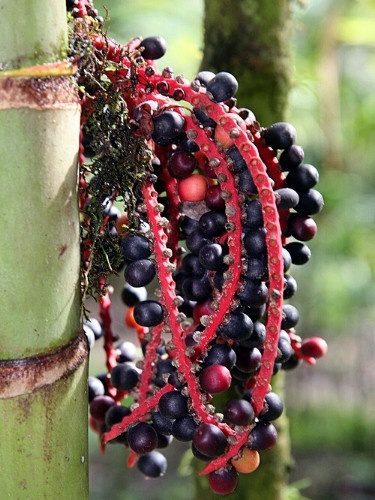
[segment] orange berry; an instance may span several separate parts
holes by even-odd
[[[126,312],[124,316],[124,320],[125,326],[127,326],[131,328],[137,328],[137,326],[139,326],[136,322],[134,318],[134,307],[129,307]]]
[[[181,201],[186,202],[184,201],[194,202],[203,201],[205,198],[207,190],[207,180],[205,176],[197,174],[194,174],[182,180],[178,183],[178,191]]]
[[[255,450],[251,450],[247,448],[243,448],[241,457],[237,459],[232,459],[232,463],[238,472],[243,473],[250,473],[254,471],[258,468],[260,462],[260,458],[259,453]]]

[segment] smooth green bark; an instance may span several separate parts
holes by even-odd
[[[1,263],[0,276],[0,361],[13,359],[17,360],[41,353],[50,353],[56,348],[65,345],[80,332],[80,317],[81,301],[79,287],[80,256],[79,251],[79,221],[77,191],[77,158],[80,114],[78,104],[32,107],[27,102],[20,104],[5,99],[0,105],[0,259]],[[31,393],[6,399],[0,392],[0,497],[15,499],[84,499],[88,497],[87,447],[87,363],[85,360],[72,374]],[[2,67],[9,68],[58,60],[65,51],[67,27],[64,0],[18,0],[14,2],[0,0],[1,29],[0,34],[0,62]],[[53,95],[55,102],[59,101],[59,86],[57,82]]]
[[[205,0],[204,39],[204,54],[201,68],[216,72],[227,71],[235,75],[239,83],[239,89],[237,95],[239,106],[248,107],[253,111],[261,124],[266,126],[284,118],[290,82],[289,38],[290,34],[290,0],[283,0]],[[261,453],[261,465],[254,473],[247,475],[240,474],[239,484],[234,494],[225,498],[239,500],[276,500],[285,498],[288,471],[290,466],[290,450],[287,417],[284,415],[275,422],[279,435],[278,444],[273,449]],[[208,487],[206,478],[197,478],[196,500],[218,498]],[[272,379],[272,389],[283,398],[284,373],[280,373]],[[202,468],[202,461],[196,467]]]

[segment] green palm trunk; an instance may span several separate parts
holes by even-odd
[[[237,95],[239,106],[250,107],[263,127],[280,120],[284,117],[290,83],[290,70],[289,43],[291,14],[290,0],[205,0],[204,39],[204,53],[201,69],[216,71],[228,71],[235,75],[239,83],[239,90]],[[261,463],[257,471],[248,475],[241,475],[238,487],[234,494],[227,497],[239,500],[276,500],[284,498],[290,459],[288,424],[285,415],[275,422],[279,435],[278,443],[274,449],[261,453]],[[198,478],[196,498],[200,500],[219,498],[208,489],[207,479]],[[272,383],[273,390],[283,398],[284,377],[282,373],[273,378]],[[202,461],[197,467],[202,467]]]
[[[86,349],[81,345],[80,355],[68,369],[64,369],[67,359],[53,357],[55,350],[66,345],[79,335],[81,300],[79,286],[79,221],[77,197],[77,157],[80,113],[72,82],[66,77],[44,79],[0,79],[0,226],[1,230],[0,253],[1,268],[0,321],[0,498],[23,499],[88,498],[87,461],[87,406],[86,383],[87,376]],[[0,62],[5,70],[61,60],[66,50],[67,31],[65,0],[19,0],[15,2],[0,0],[2,27],[0,31]],[[42,354],[52,355],[52,361],[45,373],[35,356]],[[53,376],[52,368],[64,373]],[[22,366],[16,367],[12,360],[17,360]],[[12,386],[10,372],[14,381]]]

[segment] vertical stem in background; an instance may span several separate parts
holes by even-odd
[[[87,498],[87,429],[86,364],[83,347],[81,359],[66,372],[64,378],[47,378],[36,359],[33,363],[25,358],[48,352],[54,361],[54,350],[68,343],[80,333],[79,250],[79,219],[77,197],[77,158],[80,114],[78,101],[72,82],[67,78],[40,79],[0,79],[0,226],[1,230],[0,253],[1,268],[0,273],[1,292],[0,297],[0,489],[2,498],[48,499],[53,498]],[[0,63],[5,68],[14,68],[60,60],[66,52],[67,34],[65,0],[18,0],[14,2],[0,0],[2,27],[0,31]],[[16,380],[25,377],[28,388],[18,395],[9,393],[9,367],[12,359],[24,364],[13,373]],[[38,378],[42,388],[32,386]],[[59,367],[67,361],[59,359]]]
[[[289,45],[291,12],[289,0],[223,0],[219,2],[215,0],[205,0],[204,39],[204,54],[201,68],[215,72],[228,71],[235,75],[239,82],[238,101],[241,107],[249,107],[264,126],[283,119],[290,85],[290,66]],[[271,450],[261,453],[261,464],[258,470],[247,476],[241,474],[239,485],[235,493],[229,498],[259,500],[275,500],[283,498],[287,480],[287,474],[290,463],[290,451],[287,419],[284,415],[274,423],[278,427],[279,437],[277,446]],[[208,488],[206,479],[198,478],[196,498],[200,500],[218,498]],[[272,389],[283,398],[284,374],[280,373],[272,379]]]

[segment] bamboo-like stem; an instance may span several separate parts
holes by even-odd
[[[290,34],[290,0],[223,0],[219,2],[212,0],[205,0],[204,39],[204,54],[201,68],[205,70],[220,71],[230,71],[239,81],[238,101],[240,106],[250,108],[263,126],[283,119],[285,111],[290,83],[290,63],[288,38]],[[239,500],[277,500],[284,497],[290,458],[288,424],[285,414],[275,422],[280,437],[275,448],[261,453],[261,463],[259,469],[248,476],[240,475],[240,480],[236,492],[227,497]],[[213,499],[218,497],[209,489],[205,478],[197,477],[196,484],[196,499]],[[281,373],[272,379],[273,390],[283,398],[284,375]],[[199,471],[202,467],[202,461],[196,465]]]
[[[0,381],[2,360],[17,360],[43,353],[51,353],[77,336],[80,330],[79,251],[79,221],[77,195],[77,159],[80,111],[70,79],[62,77],[46,79],[0,79],[0,200],[1,204],[0,219],[1,236],[0,245],[1,274],[0,315]],[[6,399],[0,388],[0,461],[1,465],[0,482],[1,497],[23,499],[76,498],[85,499],[88,495],[87,462],[87,397],[86,393],[87,363],[83,362],[69,375],[32,392]],[[9,69],[59,61],[66,52],[66,26],[65,0],[19,0],[15,2],[0,0],[2,27],[0,31],[0,67]]]

